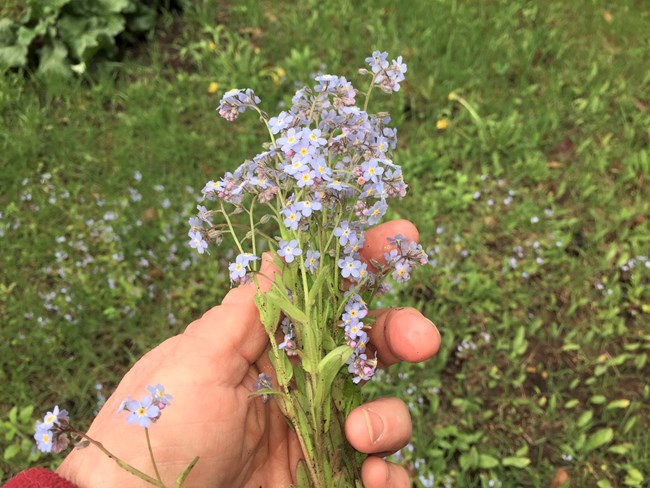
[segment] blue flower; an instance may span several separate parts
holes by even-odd
[[[253,109],[260,103],[260,99],[255,94],[253,90],[249,88],[243,91],[239,89],[232,89],[224,94],[217,109],[220,115],[228,121],[233,121],[238,117],[239,113],[243,112],[247,109]]]
[[[285,129],[293,122],[294,118],[293,116],[285,111],[283,111],[275,117],[272,117],[269,121],[269,126],[273,134],[276,134]]]
[[[377,73],[382,70],[388,68],[389,64],[387,60],[388,54],[387,52],[374,51],[371,56],[365,59],[365,60],[370,66],[373,73]]]
[[[285,259],[285,262],[290,263],[294,261],[295,256],[298,256],[302,254],[302,250],[298,246],[298,242],[294,239],[287,243],[286,241],[282,240],[279,242],[280,248],[278,251],[278,255],[279,255]]]
[[[68,412],[65,410],[59,410],[59,406],[55,406],[52,412],[47,412],[43,419],[43,423],[40,425],[47,429],[51,428],[55,425],[60,425],[61,421],[68,421]]]
[[[338,260],[338,265],[341,269],[341,274],[343,278],[348,278],[350,277],[355,278],[359,278],[360,274],[361,265],[362,265],[361,261],[356,260],[349,256]]]
[[[286,228],[292,230],[297,230],[300,222],[303,216],[299,210],[297,204],[292,204],[282,210],[281,212],[284,217],[284,221],[283,222]]]
[[[410,267],[408,263],[402,262],[396,262],[394,270],[392,277],[397,280],[395,281],[402,282],[407,282],[410,278]]]
[[[160,408],[153,403],[153,398],[147,395],[143,397],[141,401],[133,400],[126,403],[126,408],[130,413],[126,420],[130,424],[136,423],[145,429],[150,426],[151,422],[157,420],[160,415]]]
[[[377,201],[372,207],[364,211],[364,215],[368,217],[367,221],[369,225],[375,225],[379,222],[386,212],[389,206],[383,201]]]
[[[326,145],[327,142],[325,138],[321,137],[322,132],[318,129],[311,130],[305,128],[302,133],[304,138],[309,141],[309,144],[316,147]]]
[[[39,424],[34,435],[34,439],[36,440],[37,444],[37,448],[42,452],[48,453],[52,451],[52,445],[54,435],[52,431],[43,424]]]
[[[233,283],[236,283],[240,281],[245,277],[247,270],[248,261],[244,253],[237,256],[236,261],[229,265],[230,278]]]
[[[203,238],[202,234],[197,231],[190,231],[189,234],[190,239],[189,243],[190,247],[196,249],[200,254],[204,253],[208,246],[208,243]]]
[[[354,230],[350,226],[349,222],[345,219],[339,226],[334,228],[333,235],[339,238],[339,242],[343,247],[347,244],[352,235],[354,235]]]
[[[366,181],[372,181],[376,183],[382,178],[379,177],[383,174],[384,170],[381,166],[378,165],[378,160],[374,158],[361,164],[361,168],[363,171],[363,176]]]
[[[315,271],[319,264],[319,259],[321,255],[318,251],[309,249],[306,254],[306,258],[305,265],[307,270],[312,273]]]
[[[254,387],[256,391],[264,389],[272,389],[272,377],[263,373],[260,373],[257,380],[255,382]],[[269,399],[271,395],[265,394],[261,395],[263,403],[266,403]]]
[[[165,392],[164,386],[158,383],[155,387],[151,386],[147,386],[147,390],[153,395],[153,403],[157,405],[161,404],[167,406],[169,405],[169,401],[174,397]]]
[[[301,141],[301,132],[296,132],[295,128],[290,128],[286,133],[286,135],[276,140],[276,144],[285,152],[293,150]]]
[[[316,176],[316,172],[312,170],[313,171],[305,171],[294,176],[297,180],[297,185],[299,188],[310,187],[314,184],[314,179]]]

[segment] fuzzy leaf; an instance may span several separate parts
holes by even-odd
[[[14,457],[18,454],[20,450],[20,446],[17,444],[12,444],[8,446],[7,447],[4,451],[3,457],[5,461],[8,461]]]
[[[604,428],[597,431],[588,438],[586,442],[584,447],[584,451],[588,453],[609,442],[613,439],[614,433],[612,428]]]
[[[28,50],[25,46],[0,46],[0,69],[23,67],[26,63]]]
[[[517,468],[524,468],[530,464],[530,459],[526,457],[506,457],[502,459],[502,466],[509,466]]]
[[[490,469],[499,465],[499,461],[495,458],[489,455],[485,454],[479,454],[479,467],[485,469]]]
[[[281,312],[276,300],[269,296],[270,292],[265,294],[259,292],[255,295],[254,300],[259,312],[260,320],[268,334],[273,335],[277,329],[279,322]]]
[[[181,487],[183,483],[191,471],[197,463],[199,461],[199,457],[197,455],[181,473],[176,480],[176,485],[177,487]]]
[[[67,50],[64,44],[60,41],[56,41],[50,46],[45,46],[41,51],[40,63],[39,65],[38,72],[42,74],[54,74],[62,76],[70,76],[69,63],[67,59]]]
[[[325,292],[325,290],[321,290],[323,286],[323,283],[327,277],[329,277],[331,272],[330,270],[330,266],[326,265],[325,266],[321,266],[318,270],[316,278],[313,283],[309,291],[308,299],[311,303],[315,302],[317,296],[319,291]]]
[[[293,485],[297,488],[308,487],[310,486],[310,482],[308,473],[306,463],[305,461],[301,459],[298,464],[296,471],[296,485]]]
[[[331,388],[335,378],[341,368],[347,361],[354,351],[352,348],[346,345],[341,345],[327,354],[320,362],[318,366],[319,381],[315,397],[315,401],[317,405],[323,405],[324,400],[329,403]]]
[[[27,423],[31,420],[34,409],[34,405],[29,405],[27,406],[22,408],[19,413],[18,417],[22,423]]]

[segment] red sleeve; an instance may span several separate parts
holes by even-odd
[[[6,483],[2,488],[78,488],[74,484],[68,481],[49,470],[44,468],[32,468],[20,473]]]

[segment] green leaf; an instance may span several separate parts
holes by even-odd
[[[479,456],[478,452],[474,446],[469,451],[461,455],[459,459],[459,464],[463,470],[468,470],[479,466]]]
[[[29,405],[27,406],[22,408],[20,411],[18,416],[21,422],[26,424],[27,423],[31,420],[34,409],[34,405]]]
[[[199,457],[197,455],[181,473],[177,478],[176,481],[176,485],[177,487],[181,487],[183,483],[191,471],[197,463],[199,461]]]
[[[65,77],[70,76],[69,63],[67,59],[67,50],[64,44],[59,41],[54,41],[52,45],[43,47],[41,51],[40,62],[38,70],[40,74],[48,75],[52,74]]]
[[[606,397],[602,395],[595,395],[591,397],[590,402],[596,404],[602,404],[606,402]]]
[[[88,61],[100,50],[106,51],[111,55],[115,49],[115,37],[123,31],[125,26],[125,19],[120,15],[111,14],[105,17],[79,17],[71,15],[66,15],[60,18],[58,25],[60,36],[70,48],[70,55],[74,58],[81,61]]]
[[[644,480],[644,477],[640,470],[631,466],[626,466],[627,475],[623,483],[628,486],[641,486]]]
[[[269,351],[269,356],[276,372],[277,377],[277,381],[280,386],[287,386],[293,377],[293,368],[287,355],[282,351],[275,349]]]
[[[8,414],[8,417],[11,422],[15,424],[17,420],[17,413],[18,409],[17,406],[13,406],[10,410]]]
[[[320,268],[314,281],[309,291],[308,299],[310,303],[314,303],[319,291],[323,291],[325,296],[326,291],[321,289],[326,278],[328,278],[330,274],[330,265],[325,265]]]
[[[517,330],[513,339],[512,344],[512,351],[513,355],[518,356],[522,354],[526,351],[528,344],[527,340],[525,338],[525,326],[520,326]]]
[[[580,402],[576,399],[572,399],[572,400],[567,401],[564,406],[567,409],[572,409],[576,407],[579,403]]]
[[[611,484],[608,480],[604,479],[603,480],[599,480],[597,483],[597,487],[600,488],[613,488]]]
[[[611,452],[617,454],[623,455],[630,451],[634,446],[633,444],[629,443],[622,443],[609,447],[606,451]]]
[[[4,46],[0,48],[0,70],[2,69],[23,67],[26,66],[28,50],[25,46]]]
[[[339,371],[353,353],[354,349],[346,345],[341,345],[327,354],[318,364],[318,383],[314,398],[315,405],[324,405],[324,402],[329,402],[332,384]]]
[[[296,488],[308,487],[311,486],[308,472],[307,468],[306,463],[303,458],[298,463],[296,471]]]
[[[501,460],[503,466],[509,466],[517,468],[524,468],[529,465],[531,461],[528,457],[506,457]]]
[[[3,456],[5,461],[8,461],[17,455],[20,451],[20,446],[17,444],[10,444],[4,451],[4,452]]]
[[[579,427],[583,427],[587,425],[591,420],[593,417],[593,412],[590,410],[586,410],[588,411],[583,412],[575,424]]]
[[[605,410],[618,409],[623,409],[628,408],[630,404],[630,400],[626,399],[618,399],[620,400],[615,400],[611,402],[606,406]]]
[[[589,436],[586,442],[584,447],[584,451],[588,453],[609,442],[613,439],[614,433],[612,428],[604,428],[597,431],[593,434]]]
[[[479,454],[479,467],[485,469],[490,469],[499,465],[499,463],[498,459],[486,454]]]
[[[278,328],[281,311],[276,300],[269,294],[272,292],[265,293],[257,292],[254,298],[255,303],[258,309],[261,321],[268,335],[273,335]]]

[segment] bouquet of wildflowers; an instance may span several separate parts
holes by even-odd
[[[365,229],[378,223],[387,211],[389,198],[404,198],[407,189],[400,167],[392,161],[391,150],[396,148],[396,130],[388,126],[391,117],[386,113],[368,114],[367,109],[370,96],[375,87],[388,94],[399,90],[407,68],[400,57],[389,63],[387,53],[375,52],[366,60],[370,67],[358,71],[371,79],[361,107],[357,105],[357,90],[343,76],[319,75],[313,88],[304,87],[296,92],[290,109],[271,118],[259,108],[260,100],[251,89],[233,89],[223,96],[217,112],[231,122],[248,109],[257,112],[268,129],[270,139],[261,152],[218,181],[209,181],[201,191],[212,208],[198,205],[199,215],[190,219],[190,245],[203,255],[210,242],[220,243],[226,234],[232,238],[239,254],[228,267],[233,286],[257,278],[261,250],[270,251],[280,271],[268,293],[257,295],[256,302],[271,345],[270,356],[277,378],[261,374],[255,387],[264,402],[271,397],[277,402],[300,441],[304,457],[297,469],[298,486],[321,487],[360,486],[359,459],[344,437],[343,422],[348,413],[361,403],[359,384],[372,378],[378,362],[368,347],[368,332],[373,325],[367,311],[374,297],[388,290],[387,278],[406,283],[413,268],[428,261],[422,247],[398,234],[389,240],[384,262],[364,262],[361,256]]]

